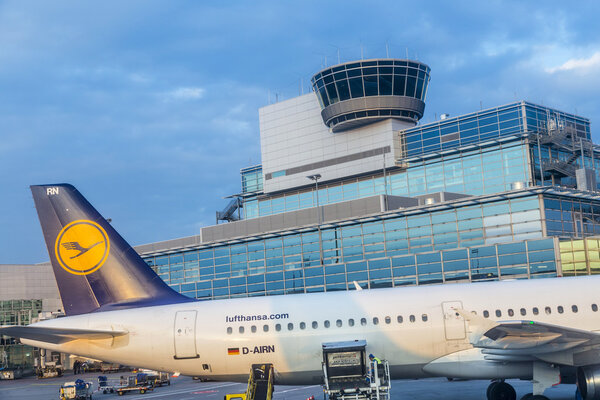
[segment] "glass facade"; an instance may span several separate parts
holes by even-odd
[[[31,323],[31,319],[37,317],[42,310],[42,300],[8,300],[6,301],[0,301],[0,325],[27,325]]]
[[[331,240],[325,241],[328,253],[342,253],[348,256],[335,256],[322,265],[318,262],[318,248],[315,237],[308,237],[305,245],[304,237],[280,238],[275,240],[249,244],[229,248],[230,267],[223,269],[223,265],[208,267],[202,265],[217,263],[216,259],[205,258],[192,262],[178,263],[181,254],[149,260],[149,264],[158,263],[155,268],[168,283],[170,276],[189,276],[189,283],[172,283],[180,278],[171,278],[171,286],[188,296],[209,299],[332,291],[353,289],[356,281],[361,287],[372,289],[376,288],[443,283],[551,276],[557,276],[554,239],[550,238],[463,248],[455,248],[411,254],[407,251],[389,251],[396,256],[381,257],[385,245],[363,244],[375,240],[376,235],[341,237],[340,242],[363,243],[359,246],[331,250]],[[247,261],[247,270],[234,266],[233,260],[256,258],[274,256],[257,261]],[[302,262],[305,248],[314,255],[314,262]],[[207,257],[210,252],[201,251],[195,254],[185,253],[186,258]],[[284,245],[285,241],[298,243],[295,249],[288,250]],[[370,255],[360,256],[356,254],[367,249],[374,250]],[[289,258],[299,260],[285,264]],[[250,248],[259,250],[250,252]],[[221,252],[223,248],[214,250]]]
[[[596,235],[600,235],[600,202],[592,200],[567,198],[547,198],[544,203],[547,231],[547,235],[562,237],[579,237]]]
[[[554,125],[573,129],[577,136],[591,141],[589,120],[559,111],[525,102],[519,102],[458,117],[446,119],[438,122],[427,124],[406,130],[400,134],[404,136],[405,144],[405,156],[409,158],[452,149],[476,143],[481,143],[491,140],[527,132],[536,132],[548,129],[549,125]]]
[[[417,163],[405,170],[393,170],[386,174],[386,179],[381,175],[362,177],[329,184],[320,185],[318,193],[320,206],[383,194],[410,197],[442,191],[475,195],[489,194],[511,190],[515,182],[526,183],[531,180],[526,146],[520,141],[500,144],[489,148],[472,150]],[[249,198],[244,201],[244,214],[246,219],[314,207],[317,203],[314,187],[300,191],[291,191],[281,195],[261,199]]]
[[[243,194],[258,192],[262,191],[263,187],[263,182],[262,167],[259,165],[251,167],[245,168],[241,170],[241,185]]]
[[[589,119],[571,114],[526,102],[523,102],[525,109],[526,124],[527,130],[533,132],[557,128],[573,129],[577,136],[591,141],[591,136],[590,123]]]
[[[600,274],[600,238],[594,238],[560,240],[560,255],[562,266],[562,272],[564,276],[571,276],[595,274]]]
[[[460,117],[447,119],[438,122],[409,129],[400,134],[404,136],[406,157],[409,158],[456,148],[470,144],[484,142],[488,140],[516,134],[524,132],[523,106],[518,103]]]
[[[42,309],[42,300],[7,300],[5,301],[0,301],[0,325],[27,325],[31,323],[33,318],[37,318]],[[0,369],[3,367],[11,368],[15,367],[28,368],[33,366],[34,362],[34,351],[33,347],[28,346],[16,343],[14,338],[8,337],[3,338],[0,334]]]
[[[335,282],[331,280],[341,279],[341,270],[357,262],[365,266],[367,274],[374,265],[388,265],[393,257],[434,252],[441,255],[443,250],[481,246],[542,238],[543,226],[540,210],[540,198],[536,195],[525,197],[411,215],[386,216],[370,222],[345,223],[341,226],[321,229],[323,261],[323,266],[320,259],[319,233],[315,228],[305,232],[249,241],[245,243],[223,245],[159,256],[146,257],[146,261],[155,268],[160,277],[177,290],[191,297],[206,298],[221,298],[252,295],[276,294],[344,289],[354,280],[369,282],[373,280],[372,275],[367,279],[354,279],[362,275],[345,275],[349,280]],[[338,277],[328,278],[330,272]],[[496,264],[501,267],[507,264]]]

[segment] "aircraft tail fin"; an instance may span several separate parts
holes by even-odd
[[[170,288],[144,261],[135,251],[79,192],[73,186],[66,184],[30,186],[33,196],[66,315],[74,315],[97,311],[194,301]]]

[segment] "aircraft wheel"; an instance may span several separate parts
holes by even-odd
[[[516,392],[513,387],[509,384],[505,382],[497,382],[494,386],[490,385],[488,399],[491,400],[516,400]]]
[[[497,381],[492,381],[494,382],[491,382],[487,389],[486,394],[487,399],[490,400],[490,393],[493,387],[499,383],[501,383]]]
[[[534,396],[533,395],[532,393],[529,393],[525,395],[519,400],[532,400]]]

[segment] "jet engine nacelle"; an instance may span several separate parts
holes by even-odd
[[[594,365],[592,366],[581,367],[577,369],[577,384],[579,391],[582,396],[583,400],[600,400],[600,365]]]

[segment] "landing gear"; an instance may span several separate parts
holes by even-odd
[[[516,400],[516,392],[513,387],[509,384],[503,381],[496,381],[491,383],[488,387],[487,392],[487,400]],[[535,400],[541,400],[540,398]]]

